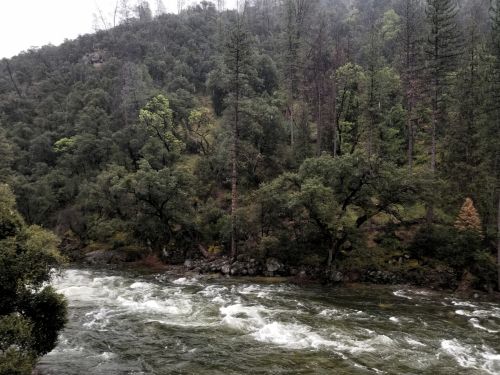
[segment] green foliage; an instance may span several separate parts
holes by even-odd
[[[480,234],[473,231],[464,231],[451,226],[442,226],[435,225],[427,227],[423,227],[416,235],[414,240],[408,248],[413,257],[424,260],[427,259],[435,259],[452,267],[457,272],[457,277],[461,276],[464,270],[469,270],[483,283],[492,285],[495,281],[495,267],[494,262]]]
[[[24,223],[21,217],[15,208],[15,197],[12,192],[8,186],[4,184],[0,184],[0,242],[10,237],[17,235]]]
[[[76,140],[73,136],[73,138],[66,138],[66,137],[61,139],[54,143],[54,151],[58,153],[61,153],[69,151],[75,146]]]
[[[318,158],[307,159],[302,165],[297,174],[285,174],[269,184],[263,185],[259,191],[259,201],[262,206],[263,222],[266,226],[266,232],[274,233],[287,232],[284,238],[299,247],[314,238],[316,249],[320,248],[329,253],[329,263],[337,256],[347,241],[354,242],[361,233],[361,226],[374,216],[383,212],[398,217],[398,205],[411,203],[416,199],[417,187],[407,178],[406,174],[400,171],[392,165],[384,163],[375,166],[362,154],[357,153],[335,158],[325,155]]]
[[[170,108],[168,99],[162,95],[158,95],[151,99],[144,108],[139,111],[139,122],[144,127],[151,137],[160,141],[160,142],[167,152],[175,155],[181,152],[185,145],[175,134],[175,130],[173,122],[173,112]]]
[[[393,228],[422,225],[429,205],[433,207],[435,223],[445,225],[452,222],[465,196],[473,198],[483,223],[484,245],[467,259],[489,276],[491,245],[497,234],[498,166],[500,103],[500,2],[462,1],[459,8],[453,0],[356,1],[332,0],[328,1],[285,1],[269,7],[266,1],[247,2],[243,15],[231,10],[219,14],[211,3],[190,7],[180,15],[166,14],[153,18],[145,1],[129,15],[119,15],[121,25],[54,46],[33,49],[5,61],[0,65],[0,182],[8,182],[16,194],[19,213],[13,208],[13,196],[0,186],[0,238],[5,254],[22,255],[30,268],[36,267],[31,256],[41,249],[38,273],[31,269],[26,280],[40,280],[53,262],[60,262],[54,247],[55,239],[40,228],[56,228],[59,233],[73,233],[83,247],[151,249],[157,252],[174,248],[185,256],[197,256],[198,245],[229,251],[232,231],[242,251],[261,257],[274,256],[290,263],[324,264],[328,257],[342,265],[353,263],[382,267],[383,260],[404,245],[393,237],[379,238]],[[462,246],[454,236],[432,233],[422,244],[424,250],[413,250],[415,256],[460,267],[464,260],[449,246]],[[233,160],[237,179],[232,197]],[[437,166],[430,174],[429,161],[435,159]],[[231,203],[240,203],[231,218]]]
[[[31,370],[37,358],[51,351],[56,346],[58,333],[63,327],[66,321],[66,303],[63,297],[44,284],[50,280],[54,267],[60,266],[63,260],[57,250],[59,242],[55,235],[39,227],[25,225],[16,210],[14,196],[7,185],[0,185],[0,226],[2,233],[0,240],[0,316],[0,374],[31,374]]]

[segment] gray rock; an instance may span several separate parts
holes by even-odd
[[[343,276],[342,272],[334,270],[334,271],[331,272],[330,276],[330,280],[334,282],[341,282],[343,280]]]
[[[246,268],[246,263],[237,261],[238,262],[234,262],[231,266],[231,272],[230,270],[231,275],[235,276],[240,275],[244,275],[247,273]]]
[[[229,264],[226,264],[222,266],[221,269],[222,274],[227,275],[231,272],[231,268]]]
[[[266,268],[267,272],[273,273],[279,270],[284,266],[275,258],[267,258],[266,261]]]
[[[85,263],[94,265],[99,264],[106,264],[115,263],[128,262],[136,260],[132,255],[122,251],[116,250],[98,250],[85,254],[84,259]]]

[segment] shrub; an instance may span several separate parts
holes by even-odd
[[[454,269],[457,275],[461,275],[466,270],[470,271],[473,275],[477,277],[479,283],[486,284],[493,283],[495,279],[495,267],[494,262],[489,254],[486,246],[480,232],[473,230],[464,230],[461,228],[434,225],[424,227],[418,232],[408,250],[414,258],[422,260],[435,260]]]

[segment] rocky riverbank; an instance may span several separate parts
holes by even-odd
[[[105,267],[119,267],[123,266],[137,268],[159,272],[170,272],[178,274],[212,274],[227,277],[288,277],[294,282],[301,283],[316,282],[334,284],[359,283],[384,284],[406,284],[433,289],[458,290],[460,286],[459,278],[448,269],[434,269],[426,267],[421,267],[409,269],[404,266],[404,261],[400,262],[401,267],[394,267],[390,270],[384,269],[377,269],[372,267],[343,269],[304,265],[289,265],[272,256],[263,260],[241,255],[234,261],[225,256],[215,257],[211,259],[202,258],[185,260],[182,264],[172,265],[166,263],[156,256],[151,254],[144,256],[136,252],[116,250],[96,250],[85,254],[76,261],[87,266]],[[470,293],[473,288],[463,288],[462,292]]]

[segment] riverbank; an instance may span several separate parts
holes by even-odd
[[[439,270],[430,270],[426,273],[419,269],[418,272],[402,268],[395,271],[364,269],[345,271],[334,269],[328,270],[324,267],[300,266],[289,266],[274,258],[268,258],[263,262],[250,258],[240,257],[239,260],[233,261],[226,257],[219,257],[212,259],[205,259],[187,260],[182,264],[167,264],[156,256],[150,255],[138,260],[126,261],[121,258],[105,256],[98,258],[94,252],[91,257],[75,263],[81,267],[91,267],[97,269],[107,269],[122,270],[144,274],[164,274],[170,277],[185,278],[199,278],[203,280],[210,280],[222,278],[234,278],[256,282],[277,283],[284,282],[299,285],[328,285],[336,287],[358,288],[364,285],[373,287],[389,285],[418,288],[425,291],[443,291],[461,298],[496,301],[500,301],[500,293],[470,288],[459,288],[461,283],[454,281],[450,273],[440,274]]]

